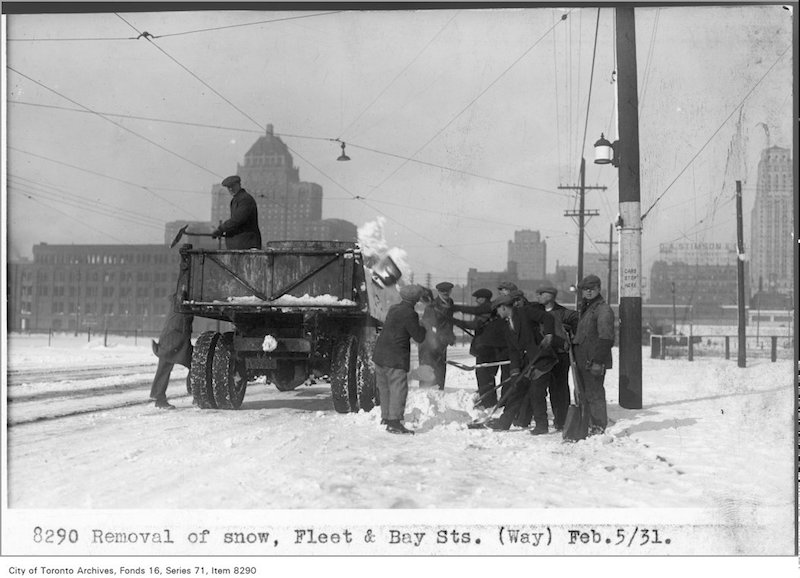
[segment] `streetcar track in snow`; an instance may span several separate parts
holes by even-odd
[[[95,407],[71,410],[63,413],[39,415],[27,418],[16,420],[8,420],[8,427],[45,422],[95,413],[99,413],[123,408],[148,405],[154,403],[149,398],[142,400],[136,400]],[[180,399],[189,396],[186,394],[171,397],[174,399]]]
[[[24,385],[34,385],[49,382],[58,382],[95,379],[108,377],[112,369],[108,367],[95,367],[91,368],[66,369],[55,368],[46,370],[32,371],[23,369],[9,370],[7,376],[9,388]],[[154,370],[155,363],[145,363],[147,364],[127,365],[117,368],[119,376],[131,375]]]

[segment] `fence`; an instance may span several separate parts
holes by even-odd
[[[687,336],[683,335],[651,335],[651,359],[664,359],[687,358],[691,362],[696,357],[723,357],[730,360],[732,356],[737,357],[739,344],[738,336],[702,335]],[[745,349],[747,358],[770,358],[774,363],[778,359],[794,359],[794,338],[787,336],[765,336],[761,337],[747,336],[745,342]]]
[[[150,339],[157,339],[161,332],[152,332],[135,329],[131,330],[115,330],[103,329],[93,330],[90,328],[80,332],[50,330],[46,332],[40,332],[36,331],[28,332],[18,332],[23,334],[30,335],[38,334],[47,336],[47,346],[51,347],[58,344],[59,341],[74,341],[79,338],[84,339],[88,344],[94,340],[102,340],[104,348],[110,345],[123,344],[128,344],[137,345],[149,343]]]

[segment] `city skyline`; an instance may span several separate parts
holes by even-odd
[[[508,242],[518,230],[537,230],[547,244],[548,269],[577,262],[577,225],[563,213],[575,208],[576,193],[560,191],[558,185],[576,185],[580,156],[587,158],[587,184],[607,186],[607,191],[586,193],[587,208],[601,213],[587,223],[586,251],[601,253],[617,211],[615,169],[592,164],[592,145],[601,133],[614,140],[613,9],[566,6],[562,8],[411,11],[256,12],[218,11],[7,15],[7,258],[28,257],[35,243],[160,243],[167,221],[210,221],[209,186],[231,173],[269,123],[288,145],[305,180],[321,184],[325,199],[323,218],[346,219],[358,226],[385,216],[387,242],[406,251],[414,273],[463,283],[468,269],[493,270],[505,268]],[[755,201],[755,173],[761,150],[775,144],[792,149],[791,15],[779,6],[643,7],[636,9],[639,71],[644,275],[664,242],[683,241],[735,241],[734,180],[743,180],[746,215]],[[343,141],[351,161],[337,163]]]

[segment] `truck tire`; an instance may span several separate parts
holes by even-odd
[[[194,404],[202,409],[216,408],[213,392],[212,379],[212,366],[215,347],[220,334],[213,331],[208,331],[201,334],[196,341],[193,351],[189,377]]]
[[[237,371],[235,355],[233,348],[233,333],[229,332],[221,335],[217,341],[214,350],[212,366],[212,381],[214,397],[218,409],[240,409],[243,400],[247,384],[246,378]]]
[[[358,341],[354,335],[346,335],[339,340],[334,349],[334,355],[331,365],[331,387],[334,409],[339,413],[358,412],[358,403],[356,382],[356,364]]]
[[[282,361],[277,361],[277,368],[272,376],[272,380],[278,390],[283,392],[293,390],[306,381],[307,373],[304,362]]]
[[[376,377],[374,367],[371,360],[374,350],[375,340],[366,340],[362,341],[358,349],[358,354],[356,366],[356,385],[358,405],[361,410],[368,412],[372,410],[380,402],[377,398]]]

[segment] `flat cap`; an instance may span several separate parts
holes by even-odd
[[[521,298],[525,298],[525,295],[523,291],[518,289],[516,289],[509,292],[508,296],[515,300]]]
[[[556,296],[558,291],[557,290],[554,286],[547,284],[541,286],[537,288],[537,294],[546,293],[551,293],[554,297]]]
[[[579,283],[577,288],[582,289],[593,287],[601,287],[601,281],[599,277],[593,274],[585,276]]]
[[[439,282],[435,287],[437,291],[450,291],[452,290],[454,286],[452,283],[448,282]]]
[[[232,175],[234,176],[229,176],[225,178],[222,182],[222,186],[227,187],[240,183],[241,181],[240,177],[237,175]]]
[[[514,298],[510,295],[503,295],[499,296],[491,302],[492,310],[494,310],[501,306],[505,305],[510,307],[513,306]]]
[[[491,300],[493,293],[488,289],[484,288],[480,288],[472,293],[472,296],[476,298],[483,298]]]
[[[504,290],[513,291],[518,289],[517,285],[511,282],[507,281],[502,281],[504,282],[499,283],[498,288],[500,290]]]
[[[405,285],[399,288],[399,292],[402,299],[409,302],[416,303],[420,299],[423,294],[424,290],[422,287],[416,284],[408,284],[410,285]]]

